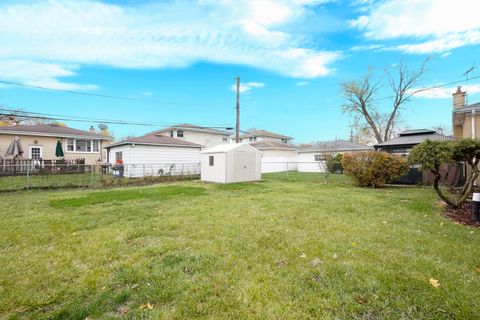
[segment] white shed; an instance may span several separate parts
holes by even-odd
[[[223,144],[207,149],[201,152],[201,180],[222,183],[228,183],[248,181],[254,181],[261,180],[261,162],[262,152],[247,144]]]
[[[106,148],[107,152],[108,163],[114,164],[119,161],[123,162],[124,168],[124,176],[129,177],[157,176],[168,175],[191,175],[200,173],[200,153],[202,146],[194,143],[175,138],[159,135],[154,132],[140,137],[136,137],[112,144]]]

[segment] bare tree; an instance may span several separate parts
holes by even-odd
[[[377,81],[373,81],[373,72],[371,68],[365,77],[360,79],[345,82],[341,84],[342,91],[346,101],[342,107],[343,111],[351,115],[354,120],[354,126],[364,133],[368,131],[379,144],[390,139],[400,115],[400,111],[404,104],[410,100],[413,95],[417,92],[412,90],[419,82],[427,70],[426,65],[429,59],[426,59],[419,68],[412,70],[404,63],[400,62],[395,68],[395,73],[385,69],[385,76]],[[392,104],[387,112],[380,111],[377,105],[379,101],[374,98],[384,84],[385,80],[393,93],[391,97],[393,99]]]

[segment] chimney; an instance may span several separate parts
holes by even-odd
[[[456,92],[452,94],[453,98],[453,104],[454,110],[459,109],[465,107],[465,102],[466,92],[465,92],[461,90],[461,86],[458,86]]]
[[[97,131],[95,129],[94,126],[90,126],[89,131],[89,132],[94,133]]]

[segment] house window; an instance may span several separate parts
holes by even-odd
[[[214,156],[209,156],[209,166],[214,166]]]
[[[255,141],[257,141],[257,137],[250,137],[249,140],[250,142]]]
[[[87,140],[76,140],[75,146],[76,145],[75,151],[78,152],[87,152]]]
[[[288,140],[284,138],[282,138],[282,143],[288,143]]]
[[[30,158],[34,160],[38,160],[42,158],[42,151],[41,147],[32,147],[34,146],[30,147]]]
[[[92,140],[92,151],[95,152],[99,152],[99,141],[97,140]]]
[[[184,133],[183,130],[177,130],[177,137],[184,137]]]
[[[115,154],[115,158],[116,162],[122,161],[123,159],[123,157],[122,152],[116,152]]]
[[[323,161],[325,160],[323,156],[321,155],[315,155],[314,158],[315,161]]]
[[[170,132],[170,137],[174,137],[174,132],[172,129]]]
[[[224,137],[223,136],[222,141],[227,142],[228,140],[228,138],[227,137]]]
[[[74,139],[68,139],[67,142],[67,151],[71,151],[73,152],[75,150],[74,145]]]

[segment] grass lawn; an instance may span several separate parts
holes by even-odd
[[[328,185],[323,185],[321,175],[290,173],[266,175],[263,182],[226,185],[216,185],[194,181],[135,188],[100,191],[87,190],[35,191],[1,194],[0,218],[0,319],[106,319],[127,318],[144,319],[201,318],[308,319],[480,319],[480,309],[480,234],[480,230],[456,224],[440,216],[434,192],[426,188],[388,188],[373,190],[354,187],[344,176],[333,175]],[[429,283],[431,278],[437,279],[440,285],[437,289]]]

